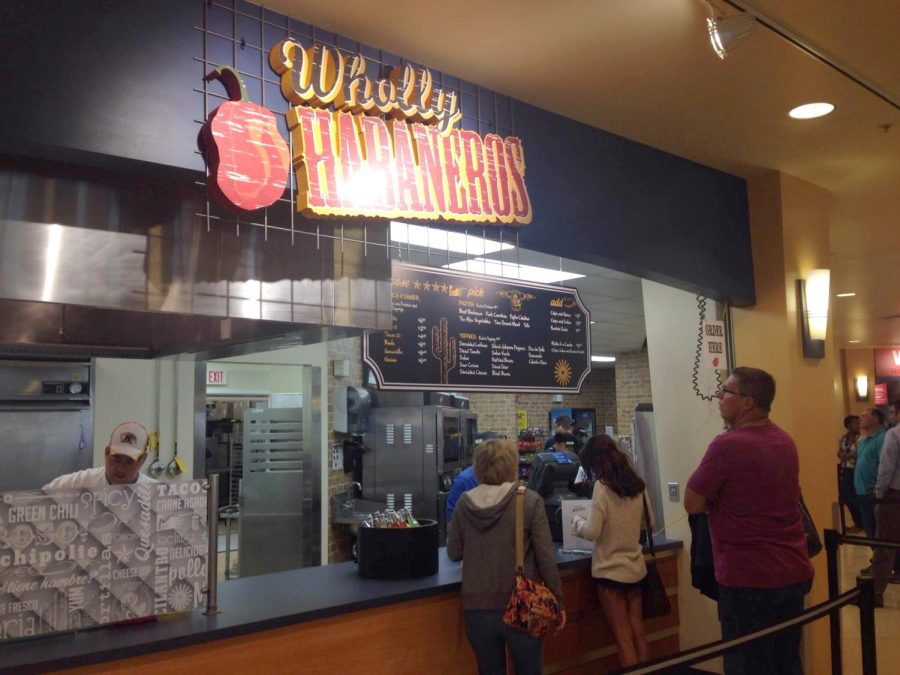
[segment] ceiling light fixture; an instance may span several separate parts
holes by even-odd
[[[831,113],[835,107],[833,104],[825,102],[815,102],[798,106],[789,111],[789,116],[794,119],[807,120],[822,117]]]
[[[391,221],[390,226],[390,241],[425,250],[435,250],[446,251],[468,255],[484,255],[496,252],[516,248],[511,244],[503,243],[482,237],[474,236],[459,232],[408,224],[400,221]]]
[[[744,0],[721,0],[726,4],[754,17],[757,22],[783,39],[834,70],[898,110],[900,110],[900,101],[890,92],[871,81],[811,43],[807,39],[760,11]],[[707,2],[712,13],[716,12],[711,4]]]
[[[611,356],[591,355],[591,362],[615,362],[617,357]]]
[[[756,28],[756,16],[747,12],[730,15],[717,15],[715,10],[711,4],[709,6],[711,15],[707,20],[707,26],[711,45],[719,58],[724,60],[729,53],[741,42],[749,36]]]
[[[543,283],[551,283],[584,277],[586,275],[567,272],[564,271],[481,258],[470,259],[443,265],[444,268],[462,270],[479,274],[516,279],[523,279]]]
[[[840,293],[836,294],[836,297],[843,298],[851,297],[855,297],[857,293],[853,292],[849,292],[847,293]]]
[[[860,340],[849,340],[848,343],[853,344],[857,344],[861,342]]]

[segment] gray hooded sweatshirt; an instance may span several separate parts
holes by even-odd
[[[447,553],[451,560],[463,560],[462,605],[463,610],[505,610],[515,583],[515,506],[516,483],[505,483],[500,485],[480,485],[464,493],[457,505],[449,527]],[[544,582],[562,604],[562,589],[555,553],[543,500],[535,491],[528,490],[525,495],[524,514],[525,549],[525,573],[528,578]]]

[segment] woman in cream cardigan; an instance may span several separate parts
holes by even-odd
[[[649,658],[642,612],[641,584],[647,572],[640,539],[643,515],[643,497],[645,483],[634,471],[626,455],[619,451],[612,439],[606,435],[599,435],[590,439],[582,451],[584,464],[592,467],[596,481],[593,489],[592,508],[588,519],[575,515],[571,526],[574,534],[594,542],[592,560],[592,574],[603,613],[617,643],[619,659],[622,666],[632,665]]]

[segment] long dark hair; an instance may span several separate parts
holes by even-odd
[[[620,497],[635,497],[645,490],[645,482],[633,469],[627,456],[618,449],[612,438],[605,434],[601,434],[590,438],[582,452],[582,464],[590,466],[596,479],[608,487]]]

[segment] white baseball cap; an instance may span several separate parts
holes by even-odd
[[[133,459],[136,459],[141,456],[147,447],[149,438],[146,429],[140,424],[136,422],[125,422],[118,425],[113,431],[110,438],[109,446],[111,453],[125,455]]]

